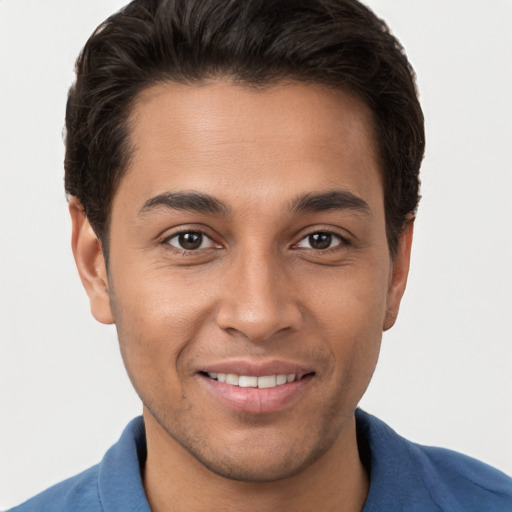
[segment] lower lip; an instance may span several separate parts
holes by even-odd
[[[272,388],[245,388],[231,385],[212,379],[205,375],[199,374],[201,380],[219,401],[235,411],[253,414],[267,414],[281,410],[301,396],[312,379],[314,375],[306,375],[298,381],[276,386]]]

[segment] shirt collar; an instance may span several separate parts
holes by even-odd
[[[428,511],[440,510],[430,495],[412,459],[411,452],[413,445],[401,437],[383,422],[359,409],[355,413],[360,453],[370,475],[370,487],[368,496],[362,512],[380,512],[384,510],[403,511],[420,510],[429,505]],[[118,442],[107,452],[100,466],[98,478],[98,489],[104,512],[115,512],[121,510],[129,512],[151,512],[144,489],[142,479],[142,470],[147,456],[147,452],[144,423],[142,417],[137,417],[129,423]]]
[[[128,424],[119,440],[106,454],[100,466],[98,477],[98,491],[104,512],[116,512],[121,510],[125,512],[151,512],[144,489],[142,479],[142,470],[146,459],[147,453],[144,423],[142,417],[137,417]]]

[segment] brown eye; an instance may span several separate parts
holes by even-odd
[[[167,239],[166,243],[176,248],[189,251],[192,251],[200,249],[206,249],[216,247],[214,242],[202,232],[191,231],[189,232],[183,232],[175,235]]]
[[[318,250],[324,250],[332,248],[341,245],[342,241],[343,241],[341,237],[335,234],[327,232],[317,232],[309,235],[303,238],[297,245],[298,247],[302,248]]]
[[[308,236],[308,241],[311,247],[315,249],[319,249],[320,250],[329,248],[331,244],[332,240],[332,235],[325,233],[317,233]]]
[[[178,242],[181,248],[188,250],[192,250],[200,248],[202,243],[203,237],[201,233],[196,233],[183,233],[178,236]]]

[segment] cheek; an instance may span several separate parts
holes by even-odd
[[[297,291],[298,296],[307,298],[304,302],[304,308],[312,313],[315,321],[321,324],[321,328],[329,333],[328,339],[363,337],[367,335],[371,338],[382,331],[382,324],[385,316],[389,274],[387,260],[375,258],[370,261],[362,261],[326,272],[324,268],[313,274],[301,276],[302,287]]]
[[[379,354],[382,335],[382,326],[384,314],[384,309],[380,303],[375,303],[372,309],[367,302],[353,297],[349,300],[341,302],[340,309],[333,313],[329,321],[329,326],[326,330],[326,336],[333,359],[336,363],[336,372],[341,373],[342,385],[346,386],[352,383],[357,387],[364,386],[365,389],[373,373]]]
[[[337,410],[354,410],[364,394],[371,380],[377,364],[380,350],[382,335],[382,316],[379,308],[375,308],[378,314],[370,314],[366,308],[353,308],[344,315],[338,315],[338,320],[329,334],[329,349],[331,353],[331,357],[334,362],[330,375],[331,379],[333,401]]]
[[[121,282],[116,281],[114,275],[111,300],[121,351],[126,368],[136,388],[154,381],[176,387],[180,381],[178,373],[188,351],[192,349],[199,330],[209,321],[211,299],[204,293],[199,293],[193,288],[177,284],[179,280],[168,277],[163,272],[159,272],[157,277],[148,273],[141,279],[126,279]]]
[[[387,274],[384,260],[383,265],[361,265],[322,279],[315,279],[315,286],[303,291],[303,296],[310,296],[309,305],[304,306],[312,313],[312,326],[317,328],[325,348],[330,352],[331,372],[337,376],[332,380],[343,392],[338,394],[357,403],[369,383],[377,362],[382,335],[382,329],[386,311]]]

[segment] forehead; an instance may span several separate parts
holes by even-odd
[[[292,82],[261,88],[237,85],[219,80],[196,85],[166,84],[154,86],[142,92],[135,103],[130,120],[130,140],[133,150],[132,159],[119,188],[130,187],[140,200],[170,190],[201,190],[219,197],[236,194],[245,201],[249,195],[241,193],[249,190],[254,201],[261,192],[261,199],[336,188],[347,190],[357,195],[365,195],[369,184],[382,196],[381,175],[378,162],[371,110],[353,95],[319,86]]]

